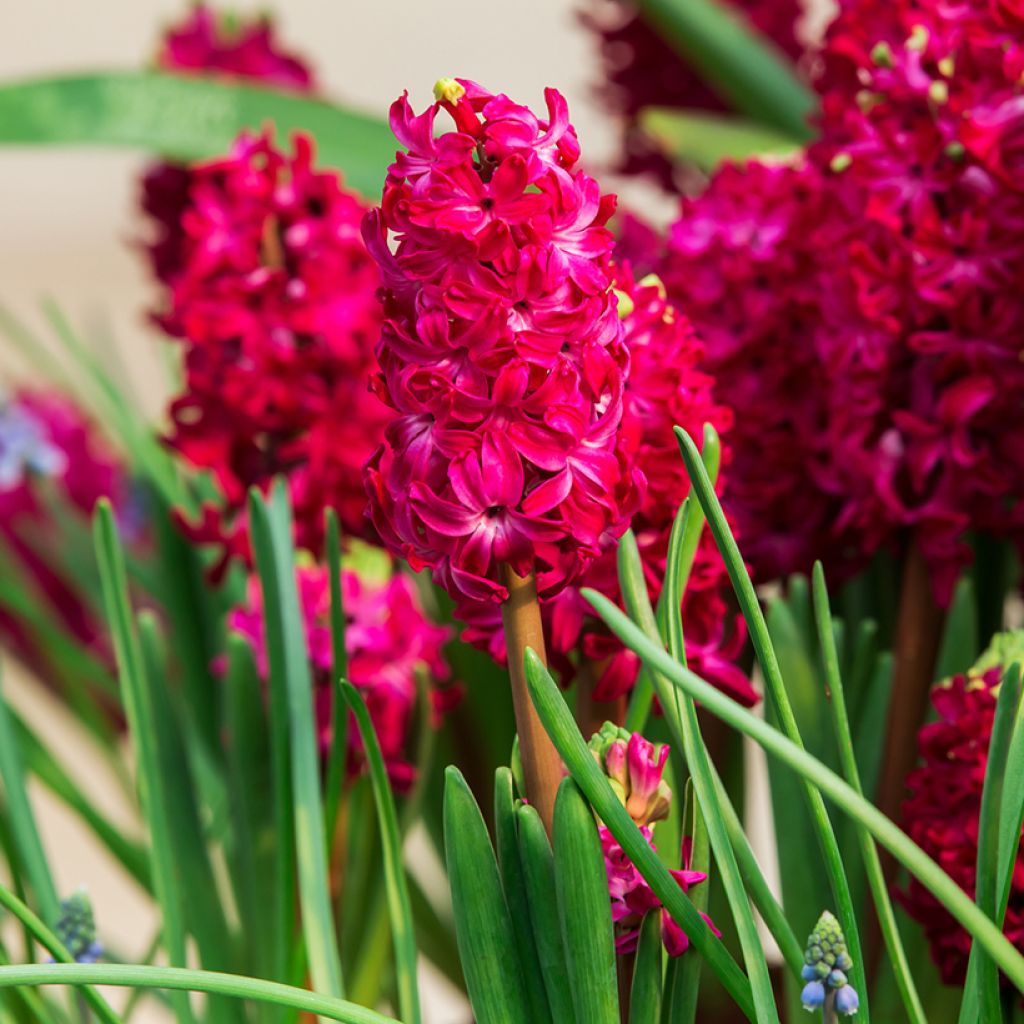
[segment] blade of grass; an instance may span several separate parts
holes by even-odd
[[[402,859],[402,847],[397,815],[382,753],[369,712],[361,696],[354,687],[346,683],[340,688],[344,701],[354,714],[363,741],[382,838],[384,873],[394,951],[397,988],[400,1013],[406,1024],[418,1024],[421,1019],[417,978],[417,951],[408,889]]]
[[[638,943],[631,987],[629,1015],[629,1024],[658,1024],[660,1019],[663,976],[663,962],[660,913],[650,911],[644,918]]]
[[[676,426],[675,432],[691,482],[691,487],[699,502],[726,566],[765,679],[767,699],[787,738],[801,749],[803,744],[758,599],[748,572],[695,444],[685,431]],[[869,1020],[867,985],[860,937],[850,891],[838,843],[820,791],[805,780],[804,791],[828,874],[838,916],[846,937],[850,955],[854,962],[852,980],[861,996],[860,1015],[863,1021]]]
[[[43,947],[58,964],[64,965],[75,964],[74,959],[55,933],[21,900],[5,887],[0,884],[0,905],[18,919],[39,945]],[[103,1024],[121,1024],[120,1019],[100,993],[91,987],[83,989],[82,993],[87,1003]],[[13,968],[2,967],[0,972],[5,972]]]
[[[267,1003],[313,1014],[343,1024],[401,1024],[394,1019],[337,998],[325,996],[292,986],[239,975],[159,966],[68,964],[55,964],[0,967],[0,988],[51,985],[98,985],[135,988],[166,989],[184,993],[199,992]]]
[[[989,746],[979,816],[975,892],[975,899],[979,909],[1001,925],[1003,916],[1000,906],[1002,886],[999,869],[1001,830],[1000,818],[1003,805],[1004,787],[1014,732],[1018,728],[1021,699],[1020,666],[1016,663],[1006,668],[1001,680]],[[972,944],[959,1024],[972,1024],[975,1020],[994,1021],[1002,1020],[998,973],[995,963],[983,952],[976,939]]]
[[[1002,934],[998,927],[985,915],[942,868],[890,820],[830,769],[780,732],[747,711],[689,670],[676,663],[666,652],[650,642],[641,629],[604,596],[588,588],[582,593],[600,617],[625,646],[701,704],[707,711],[754,740],[774,757],[801,775],[845,812],[864,824],[881,844],[931,891],[957,921],[973,936],[977,938],[1018,990],[1024,993],[1024,958]]]
[[[539,1024],[552,1021],[539,956],[531,923],[529,901],[523,864],[521,860],[516,821],[512,773],[506,765],[496,770],[494,803],[495,823],[495,845],[501,881],[518,947],[523,960],[526,985],[525,994],[530,1005],[531,1019]]]
[[[851,736],[827,590],[822,564],[818,560],[813,567],[812,586],[814,608],[825,673],[826,701],[830,711],[842,772],[847,782],[859,795],[863,795]],[[889,954],[889,959],[908,1019],[915,1024],[927,1024],[927,1019],[912,976],[895,917],[877,848],[867,827],[857,822],[857,832],[861,853],[882,932]]]
[[[333,841],[341,795],[347,753],[348,723],[340,688],[341,681],[348,678],[348,662],[345,633],[345,612],[343,604],[340,527],[336,512],[330,508],[326,511],[326,546],[330,593],[330,614],[332,657],[332,715],[331,744],[328,755],[324,789],[325,831],[329,850]]]
[[[480,810],[461,773],[453,766],[445,771],[444,825],[446,858],[455,916],[456,934],[470,1001],[478,1024],[530,1024],[529,1009],[523,997],[524,974],[493,851]]]
[[[710,842],[733,916],[751,988],[757,1022],[779,1023],[768,967],[732,846],[722,820],[717,814],[705,815]],[[715,807],[717,793],[693,700],[675,690],[658,672],[651,672],[651,679],[675,743],[682,752],[689,769],[697,802],[702,807]],[[639,550],[632,530],[628,530],[619,542],[619,579],[625,605],[653,643],[662,644],[649,600]],[[668,614],[669,646],[672,656],[682,665],[686,664],[680,609],[682,598],[676,568],[669,562],[665,585]]]
[[[305,642],[305,632],[296,584],[291,517],[286,491],[280,481],[273,488],[269,505],[255,489],[250,496],[250,513],[256,562],[263,590],[263,603],[272,689],[279,691],[278,706],[286,708],[291,786],[291,799],[302,926],[313,984],[317,989],[340,999],[344,991],[328,879],[323,813],[317,756],[318,746],[312,699],[312,682]]]
[[[59,901],[46,853],[37,828],[35,815],[27,795],[24,764],[21,746],[12,721],[13,717],[0,684],[0,774],[6,796],[6,811],[9,816],[14,841],[20,851],[28,881],[43,918],[55,924],[60,912]],[[2,664],[0,664],[0,680],[2,680]]]
[[[754,1007],[748,981],[728,952],[708,926],[636,826],[597,765],[576,725],[572,714],[551,675],[536,655],[528,649],[526,658],[527,676],[530,692],[542,721],[570,773],[595,811],[608,828],[668,911],[684,931],[747,1019],[754,1020]]]
[[[604,857],[593,814],[573,779],[564,779],[560,785],[555,803],[552,842],[556,893],[561,933],[576,1019],[591,1024],[617,1024],[619,1017],[613,925]]]
[[[130,733],[137,749],[139,798],[150,833],[151,872],[154,890],[163,915],[163,929],[169,958],[173,966],[183,966],[187,963],[183,897],[172,853],[173,844],[167,807],[166,780],[161,771],[158,752],[154,741],[156,727],[142,653],[132,618],[123,559],[112,508],[107,498],[97,504],[94,520],[95,539],[105,608],[112,635]],[[194,1020],[187,994],[179,994],[175,999],[175,1011],[182,1024],[191,1024]]]
[[[528,908],[543,981],[552,1015],[557,1024],[575,1024],[576,1020],[559,921],[552,850],[544,826],[536,809],[523,803],[516,810],[517,835],[528,898]]]

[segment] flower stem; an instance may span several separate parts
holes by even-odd
[[[827,993],[822,1010],[822,1018],[823,1024],[838,1024],[838,1015],[835,1006],[835,993],[831,990]]]
[[[546,665],[546,653],[535,576],[520,577],[509,566],[505,566],[505,582],[509,595],[502,607],[502,612],[514,708],[527,798],[537,809],[547,831],[551,834],[555,798],[563,773],[561,761],[539,718],[530,698],[525,677],[524,659],[527,648],[531,648]]]

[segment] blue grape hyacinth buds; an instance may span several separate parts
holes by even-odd
[[[61,911],[55,930],[58,937],[77,963],[96,963],[103,954],[103,948],[97,940],[94,917],[90,900],[85,890],[80,890],[61,902]]]
[[[854,965],[848,953],[842,929],[837,919],[830,912],[824,911],[808,939],[801,976],[806,983],[801,995],[802,1006],[809,1011],[821,1010],[824,1024],[835,1020],[837,1014],[852,1015],[857,1011],[859,1004],[858,994],[848,981],[847,975]]]

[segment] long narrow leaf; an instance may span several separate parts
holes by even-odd
[[[405,1024],[418,1024],[421,1018],[417,978],[417,953],[408,888],[402,861],[402,848],[397,815],[384,761],[375,729],[364,701],[356,689],[349,684],[342,684],[341,692],[346,704],[353,711],[361,735],[379,821],[384,855],[383,864],[394,949],[399,1008]]]
[[[326,511],[326,546],[330,593],[330,615],[332,658],[331,742],[328,754],[324,788],[325,830],[329,850],[333,840],[341,796],[347,752],[348,723],[340,688],[342,679],[348,679],[348,659],[347,655],[341,569],[341,541],[339,521],[333,508]]]
[[[784,735],[741,707],[710,684],[676,662],[663,650],[650,642],[641,630],[604,596],[588,588],[583,591],[585,598],[619,639],[651,667],[661,672],[710,712],[734,728],[753,739],[771,755],[797,772],[844,811],[866,826],[878,840],[928,888],[964,928],[977,938],[1018,990],[1024,994],[1024,958],[946,872],[889,819],[826,766]]]
[[[846,707],[844,685],[841,677],[823,568],[819,560],[814,566],[812,581],[813,601],[828,690],[826,697],[831,713],[843,774],[847,782],[859,795],[863,795],[852,740]],[[908,1019],[916,1024],[927,1024],[925,1013],[913,979],[898,928],[876,845],[867,827],[857,822],[857,833],[863,860],[880,925],[889,954],[890,962]]]
[[[747,569],[695,444],[685,431],[676,426],[675,433],[691,482],[692,489],[701,506],[729,574],[765,679],[766,695],[786,737],[797,746],[804,747],[759,602]],[[836,908],[854,964],[852,979],[861,997],[860,1015],[866,1021],[869,1016],[865,967],[855,911],[839,846],[821,794],[811,783],[806,782],[804,791],[836,904]]]
[[[630,994],[630,1007],[629,1018],[630,1024],[658,1024],[660,1018],[663,977],[662,970],[663,957],[660,914],[648,913],[644,918],[638,943]]]
[[[305,644],[305,631],[296,583],[291,516],[284,487],[278,482],[273,489],[269,506],[256,491],[251,495],[250,506],[256,560],[263,591],[263,603],[272,686],[284,695],[277,703],[286,706],[294,836],[303,933],[313,983],[318,990],[340,998],[344,990],[329,888],[310,667]]]
[[[130,71],[56,76],[9,83],[0,88],[0,144],[74,144],[126,146],[156,152],[185,162],[224,154],[242,130],[259,131],[268,123],[275,124],[280,140],[299,130],[312,134],[318,141],[320,163],[342,169],[349,185],[367,195],[378,195],[386,168],[395,153],[394,137],[382,122],[306,96],[210,77],[188,76],[151,71]]]
[[[550,673],[533,651],[528,649],[526,658],[527,680],[532,698],[542,722],[570,773],[595,811],[606,825],[671,915],[685,932],[744,1015],[754,1021],[754,1008],[748,981],[725,948],[711,930],[638,829],[597,765],[576,725],[571,712]]]

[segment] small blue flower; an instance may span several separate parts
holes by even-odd
[[[14,402],[5,402],[0,397],[0,492],[12,490],[20,486],[24,480],[26,472],[30,471],[46,476],[56,475],[64,471],[66,464],[64,453],[47,439],[44,427],[34,415]]]
[[[835,992],[835,1008],[840,1014],[849,1015],[855,1014],[859,1006],[859,998],[857,992],[849,985],[844,985]]]
[[[103,956],[103,948],[97,940],[94,918],[91,903],[85,891],[80,890],[61,902],[60,915],[55,930],[58,937],[76,962],[81,963],[95,963]]]
[[[808,981],[820,980],[815,965],[805,963],[801,970],[801,976],[803,980]]]
[[[801,994],[801,1002],[805,1010],[811,1011],[821,1008],[824,1003],[826,995],[824,985],[819,981],[811,981],[804,988]]]

